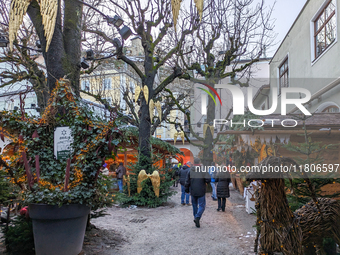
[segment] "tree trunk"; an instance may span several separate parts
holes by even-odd
[[[206,132],[206,134],[204,138],[204,144],[209,146],[206,148],[204,148],[203,153],[203,157],[202,162],[204,166],[210,166],[213,161],[213,147],[214,147],[213,143],[213,139],[214,131],[212,134],[209,127]],[[207,120],[205,124],[212,125],[215,118],[215,104],[212,98],[209,95],[208,99],[207,116]],[[210,83],[209,85],[213,87],[214,87],[214,83]]]
[[[37,80],[33,79],[30,79],[30,82],[33,86],[33,88],[36,94],[38,107],[40,108],[40,113],[42,114],[44,111],[48,103],[49,97],[49,92],[48,87],[47,87],[45,82],[40,80],[40,85]]]
[[[139,129],[139,149],[140,159],[139,161],[142,168],[146,170],[147,173],[151,173],[152,162],[151,145],[150,141],[151,123],[149,111],[149,104],[145,101],[153,98],[153,87],[155,75],[151,70],[145,80],[145,84],[143,82],[143,87],[146,85],[149,89],[149,97],[147,100],[144,96],[144,92],[141,101],[141,107],[140,112],[141,110]]]
[[[66,61],[64,61],[64,69],[66,70],[67,78],[71,80],[71,85],[78,96],[79,94],[80,66],[81,54],[81,34],[82,12],[82,4],[75,0],[65,0],[64,28],[63,35],[64,41],[64,45],[66,56]]]
[[[65,55],[63,40],[62,29],[60,0],[58,2],[58,12],[56,20],[55,30],[52,39],[48,52],[46,52],[46,39],[44,35],[44,29],[42,23],[42,17],[40,12],[40,8],[36,0],[33,0],[28,8],[27,12],[35,28],[40,40],[41,44],[46,67],[47,71],[47,85],[51,94],[51,91],[55,88],[57,79],[64,77],[65,73],[63,67],[63,59]]]

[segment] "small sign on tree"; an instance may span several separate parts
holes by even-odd
[[[54,132],[54,154],[57,159],[60,160],[69,158],[71,153],[72,153],[72,149],[71,145],[73,142],[73,138],[71,134],[71,129],[68,127],[57,127]]]

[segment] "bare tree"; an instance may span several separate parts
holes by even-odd
[[[189,7],[188,12],[183,14],[176,33],[173,27],[173,19],[171,9],[171,0],[161,0],[143,1],[139,0],[131,1],[119,1],[109,0],[103,3],[107,8],[107,12],[118,13],[140,38],[143,49],[143,67],[138,66],[135,61],[127,56],[124,52],[124,45],[117,45],[114,38],[108,37],[100,30],[89,29],[85,26],[84,31],[94,33],[100,36],[106,41],[116,46],[116,57],[130,66],[135,72],[141,80],[142,89],[147,88],[149,95],[145,98],[148,93],[141,93],[139,104],[138,122],[139,130],[139,148],[141,157],[139,162],[148,170],[152,164],[151,160],[150,135],[162,120],[157,119],[153,129],[152,128],[152,120],[150,120],[149,103],[150,100],[157,101],[162,100],[167,87],[172,82],[183,74],[182,69],[175,60],[180,52],[182,45],[188,36],[192,34],[197,29],[199,22],[198,15],[193,5]],[[163,110],[162,116],[166,117],[176,103],[179,97],[171,102],[167,102]],[[171,72],[158,83],[156,81],[158,72],[163,66]],[[130,109],[134,109],[133,103],[126,94],[124,97],[130,106]]]
[[[257,61],[264,46],[268,44],[269,16],[264,15],[263,3],[253,7],[252,0],[207,0],[201,22],[193,1],[183,4],[177,24],[177,31],[173,26],[173,19],[171,7],[171,0],[153,0],[149,1],[137,0],[132,1],[128,0],[121,1],[111,0],[91,0],[84,2],[78,0],[58,1],[58,10],[55,29],[50,46],[46,53],[46,44],[39,6],[37,0],[31,0],[27,11],[30,21],[25,22],[14,45],[16,50],[12,53],[6,53],[5,57],[11,56],[6,61],[23,66],[26,74],[26,79],[33,77],[37,85],[33,87],[37,94],[42,94],[41,104],[45,103],[57,79],[64,77],[71,79],[75,92],[79,94],[79,80],[81,72],[81,42],[85,47],[97,51],[100,58],[113,57],[127,64],[133,71],[145,92],[139,98],[139,106],[135,107],[130,93],[124,93],[124,97],[133,113],[139,128],[139,147],[141,158],[141,164],[148,170],[151,165],[151,158],[150,135],[159,124],[167,118],[169,112],[175,108],[187,112],[187,104],[184,108],[179,102],[185,98],[186,94],[179,94],[175,95],[169,85],[177,78],[183,78],[195,82],[206,82],[211,85],[215,84],[217,80],[247,69],[253,63]],[[142,62],[138,63],[125,53],[126,45],[122,38],[117,42],[117,30],[106,24],[109,17],[118,14],[124,19],[124,24],[130,27],[136,36],[140,38],[143,50]],[[39,39],[46,70],[42,69],[32,56],[29,50],[34,44],[35,39]],[[162,119],[150,120],[149,103],[151,99],[155,101],[163,101]],[[245,56],[250,57],[251,61],[246,65],[227,73],[225,68]],[[84,73],[89,74],[97,69],[102,62],[94,61]],[[208,110],[209,115],[208,122],[214,118],[214,105],[210,100]],[[9,21],[5,11],[1,22],[6,26]],[[193,77],[192,70],[198,71],[199,77]],[[22,77],[15,77],[16,73],[9,74],[13,76],[12,81]],[[224,54],[218,55],[223,46],[225,46]],[[163,75],[158,75],[161,69],[167,70]],[[23,57],[27,51],[27,60]],[[18,46],[20,41],[24,47]],[[203,63],[205,69],[200,68]],[[93,13],[100,13],[100,16]],[[12,59],[11,55],[17,58]]]
[[[0,54],[0,78],[2,81],[0,88],[11,90],[13,89],[19,91],[23,90],[32,91],[36,93],[39,106],[44,107],[47,103],[49,96],[49,89],[47,88],[46,75],[45,77],[46,67],[38,60],[40,51],[35,44],[38,39],[33,26],[26,17],[18,33],[18,39],[14,45],[14,49],[11,53],[8,48],[4,48]],[[10,0],[0,2],[0,33],[5,34],[8,32],[9,9]],[[16,86],[18,82],[22,82],[23,81],[29,81],[29,84],[24,88]]]
[[[251,66],[255,63],[259,61],[264,49],[269,47],[274,39],[270,17],[272,9],[264,5],[264,1],[244,0],[206,0],[201,24],[196,32],[188,39],[183,43],[179,56],[179,61],[186,71],[182,78],[187,79],[195,83],[202,84],[206,84],[214,88],[219,81],[229,76],[234,84],[244,86],[248,83],[242,83],[235,78],[236,74],[241,77],[248,74]],[[208,128],[205,137],[199,136],[191,126],[191,118],[186,108],[181,109],[187,114],[191,134],[202,143],[191,143],[204,149],[204,163],[209,164],[213,161],[211,152],[214,142],[212,134]],[[207,110],[207,118],[206,123],[212,123],[215,118],[215,105],[213,99],[209,98]],[[240,65],[239,62],[247,60],[246,64]],[[225,117],[230,118],[231,111],[229,111]]]

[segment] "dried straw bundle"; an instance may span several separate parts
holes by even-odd
[[[303,235],[303,242],[302,240],[304,246],[312,245],[316,245],[322,247],[323,239],[326,238],[332,238],[339,246],[340,242],[340,203],[334,199],[326,198],[318,198],[317,201],[321,212],[320,213],[314,201],[311,201],[299,209],[294,212],[294,213],[299,220]]]

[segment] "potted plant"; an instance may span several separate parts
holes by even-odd
[[[115,146],[119,144],[121,134],[116,125],[117,120],[113,112],[109,122],[105,122],[86,107],[80,105],[67,80],[60,80],[52,93],[50,101],[41,118],[30,117],[25,114],[23,101],[21,101],[21,112],[0,112],[0,118],[2,122],[2,128],[0,132],[0,138],[3,139],[4,133],[11,134],[10,138],[13,142],[13,150],[9,159],[3,165],[11,177],[11,181],[21,187],[21,198],[24,204],[29,204],[29,214],[33,221],[33,228],[36,254],[77,254],[81,251],[87,219],[90,210],[106,206],[112,202],[112,198],[108,192],[105,177],[100,174],[100,168],[103,164],[105,157],[111,154]],[[61,134],[56,137],[57,130]],[[56,144],[57,138],[60,143]]]

